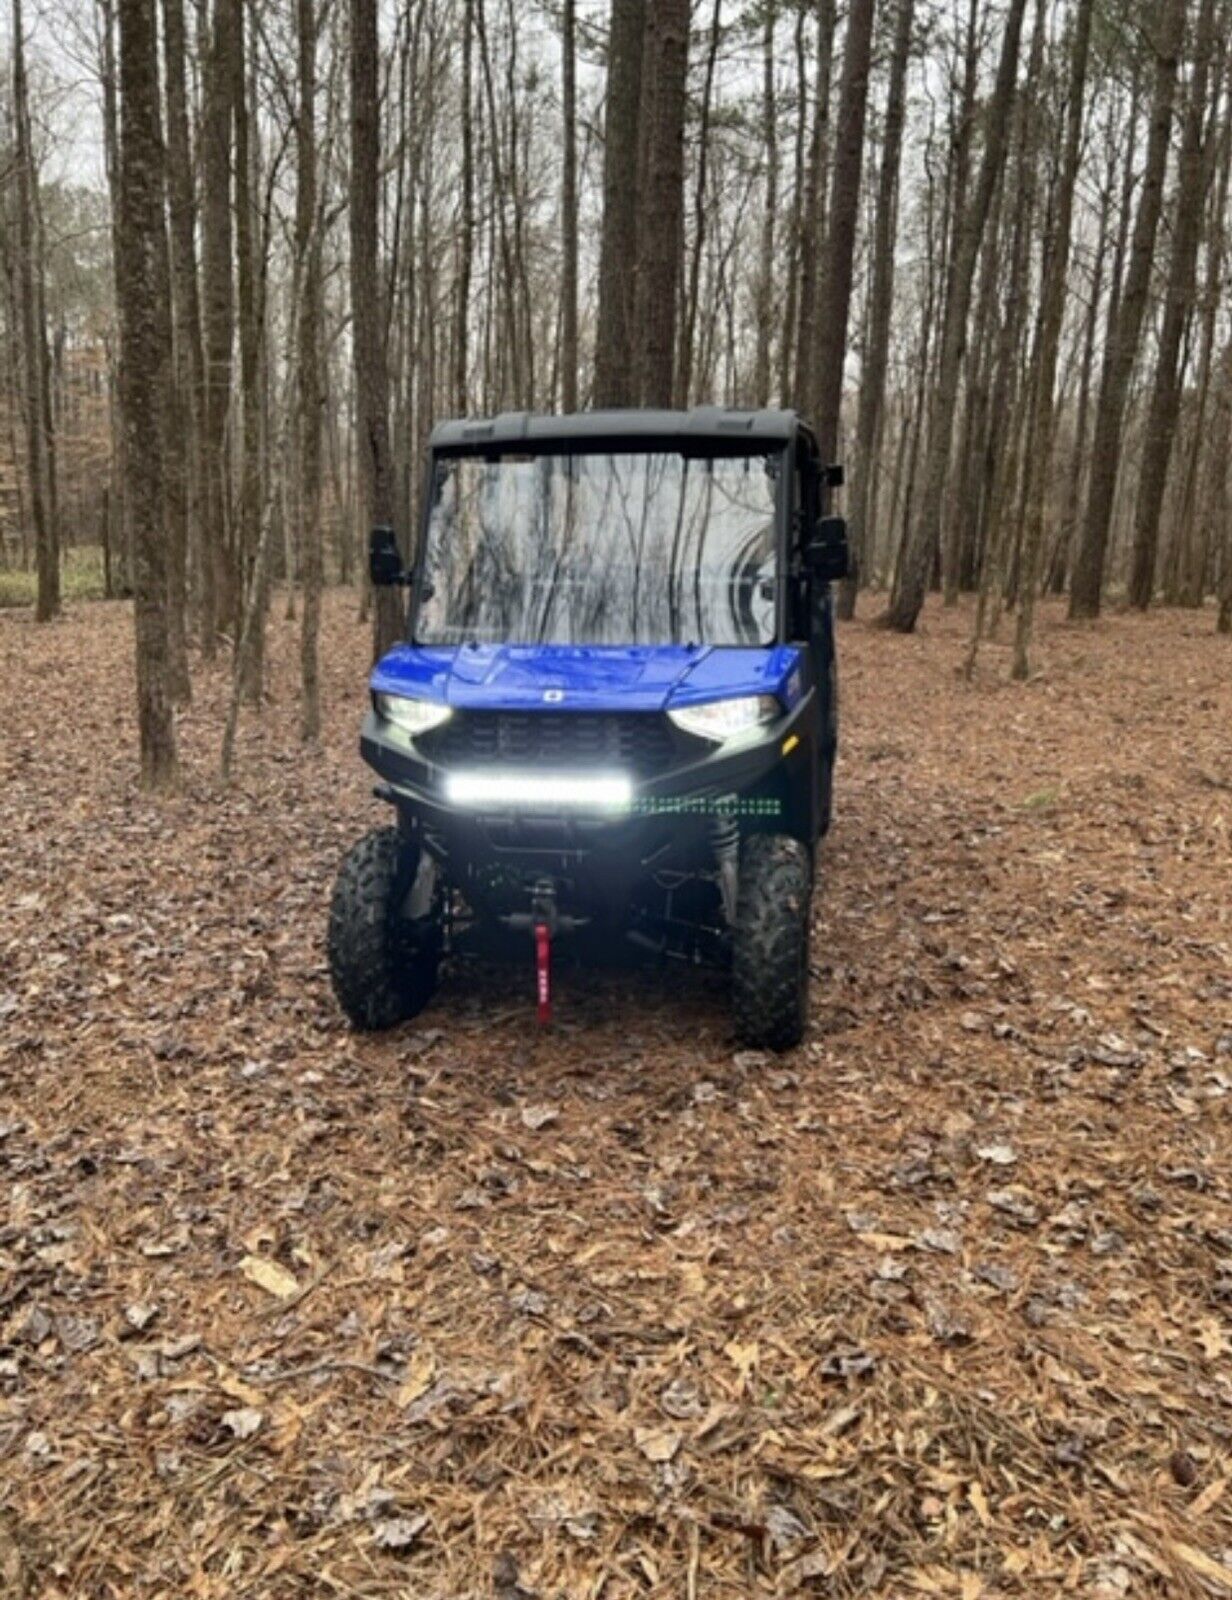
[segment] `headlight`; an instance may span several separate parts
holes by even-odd
[[[774,720],[782,714],[782,706],[774,696],[760,695],[720,700],[676,710],[669,710],[668,715],[675,724],[686,732],[717,742],[721,742]]]
[[[412,736],[422,734],[448,720],[452,714],[451,708],[436,702],[380,693],[376,693],[373,698],[377,714]]]

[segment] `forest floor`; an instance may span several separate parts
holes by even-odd
[[[775,1060],[736,1048],[720,982],[689,974],[563,972],[553,1029],[536,1031],[528,969],[459,969],[418,1023],[377,1039],[348,1033],[331,1000],[323,965],[324,911],[337,858],[382,813],[356,752],[368,646],[349,597],[330,597],[324,635],[327,736],[320,752],[298,745],[295,631],[273,624],[271,703],[243,726],[234,788],[216,777],[226,669],[203,670],[180,730],[184,792],[159,803],[136,792],[128,610],[97,603],[44,630],[16,611],[0,616],[0,1587],[7,1596],[618,1600],[766,1595],[1232,1595],[1232,642],[1214,637],[1211,616],[1157,615],[1074,629],[1046,608],[1037,679],[1011,687],[1003,648],[988,648],[973,686],[956,676],[970,615],[930,609],[916,638],[844,628],[845,740],[839,807],[815,909],[813,1021],[805,1047]]]

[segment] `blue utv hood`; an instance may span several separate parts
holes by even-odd
[[[797,650],[792,647],[753,648],[521,645],[418,646],[400,643],[379,662],[372,673],[371,687],[375,692],[416,697],[462,709],[520,711],[546,708],[594,712],[662,711],[741,695],[776,694],[789,709],[802,694]]]

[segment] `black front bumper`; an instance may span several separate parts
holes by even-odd
[[[691,834],[716,817],[738,816],[745,831],[762,830],[791,833],[812,840],[816,798],[818,716],[815,696],[810,693],[791,711],[765,728],[762,737],[732,746],[686,738],[677,744],[671,764],[649,775],[632,770],[634,793],[631,808],[609,815],[522,805],[517,808],[457,807],[446,798],[445,783],[449,768],[431,759],[417,741],[371,711],[364,721],[360,744],[362,757],[387,785],[384,796],[427,829],[474,848],[560,850],[627,849],[637,841],[648,844],[666,828]],[[485,771],[499,772],[500,758],[485,763]],[[562,770],[545,764],[541,771]]]

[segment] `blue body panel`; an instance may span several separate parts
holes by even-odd
[[[536,709],[588,712],[658,712],[743,695],[776,694],[790,710],[803,692],[798,649],[783,645],[768,648],[515,645],[422,646],[406,643],[397,646],[376,665],[370,681],[375,692],[427,699],[459,709],[521,711]]]

